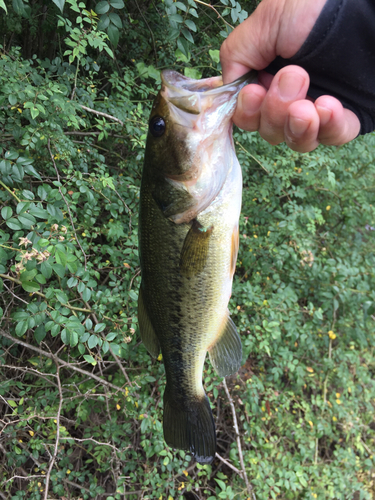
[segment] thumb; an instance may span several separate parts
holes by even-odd
[[[276,55],[277,38],[284,6],[284,0],[263,0],[251,16],[233,30],[228,37],[223,43],[220,50],[220,57],[222,68],[224,84],[229,83],[240,77],[250,69],[262,70],[271,62],[275,59]]]

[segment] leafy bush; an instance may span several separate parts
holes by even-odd
[[[244,176],[243,208],[240,224],[240,251],[230,308],[244,345],[244,363],[238,375],[228,378],[231,405],[225,387],[207,362],[204,380],[216,416],[219,455],[212,466],[193,464],[188,453],[168,449],[162,436],[162,397],[165,381],[162,359],[152,360],[139,340],[136,307],[140,278],[137,244],[137,221],[140,175],[150,107],[160,81],[159,69],[173,66],[193,77],[216,75],[220,68],[218,54],[222,37],[256,5],[224,0],[213,9],[198,2],[128,3],[117,0],[89,5],[58,0],[42,9],[42,4],[18,0],[11,5],[0,0],[0,8],[8,7],[0,22],[5,38],[0,60],[0,366],[1,443],[0,497],[6,499],[77,498],[220,499],[254,499],[374,498],[374,381],[374,189],[374,135],[369,135],[341,148],[322,148],[304,156],[263,142],[258,135],[236,131],[235,141]],[[236,411],[241,447],[235,437],[232,409]],[[252,489],[248,488],[242,474],[243,467]]]

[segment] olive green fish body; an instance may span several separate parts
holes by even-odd
[[[210,406],[202,385],[203,367],[207,351],[217,372],[222,376],[235,372],[241,361],[241,344],[234,325],[229,316],[227,307],[230,296],[238,246],[238,221],[241,205],[242,176],[232,142],[230,121],[239,87],[238,83],[223,97],[225,86],[219,97],[210,95],[210,89],[197,96],[183,88],[182,95],[156,98],[150,123],[161,117],[168,128],[160,137],[153,137],[150,131],[147,143],[141,190],[139,239],[142,280],[139,301],[139,322],[142,339],[152,355],[157,356],[161,348],[165,366],[167,383],[164,398],[164,438],[172,447],[190,450],[198,462],[210,462],[215,455],[216,443],[215,428]],[[215,102],[222,99],[218,106],[224,108],[217,117],[224,123],[220,129],[210,122],[210,112],[216,113]],[[199,98],[202,102],[208,93],[209,103],[196,103]],[[162,143],[162,136],[169,133]]]

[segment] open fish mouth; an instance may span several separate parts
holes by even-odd
[[[243,87],[250,83],[256,83],[258,73],[254,70],[250,71],[233,82],[223,85],[222,77],[220,76],[197,80],[186,77],[175,71],[171,70],[165,70],[161,72],[162,86],[162,94],[168,102],[174,105],[179,109],[188,113],[198,114],[212,107],[213,101],[217,107],[224,102],[229,101],[233,105],[229,107],[235,109],[237,95]],[[225,113],[232,111],[227,105]],[[221,100],[219,96],[223,96]]]

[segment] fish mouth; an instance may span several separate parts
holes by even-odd
[[[193,114],[199,114],[203,111],[211,107],[213,102],[218,102],[218,96],[222,96],[223,100],[219,98],[220,101],[232,99],[235,102],[237,95],[243,87],[250,83],[256,83],[258,79],[258,71],[252,70],[229,84],[223,85],[223,81],[221,76],[207,78],[199,80],[192,79],[172,70],[165,70],[161,72],[162,86],[161,92],[167,101],[182,111]]]

